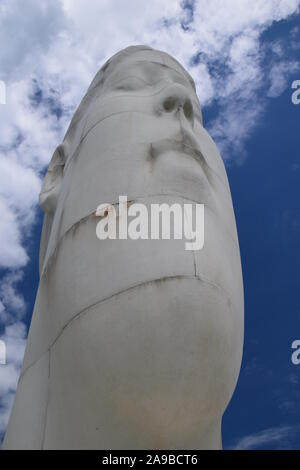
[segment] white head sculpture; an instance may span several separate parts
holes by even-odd
[[[235,387],[240,367],[243,343],[243,288],[238,241],[230,191],[223,163],[216,146],[203,126],[200,106],[192,78],[176,60],[167,54],[144,46],[134,46],[119,52],[104,65],[94,79],[73,118],[62,144],[57,149],[50,163],[39,200],[45,213],[40,252],[40,282],[20,380],[3,448],[190,449],[221,449],[221,420]],[[96,209],[100,203],[118,204],[119,195],[127,195],[129,202],[181,204],[188,202],[205,204],[205,242],[202,250],[186,251],[184,240],[99,240],[96,236]]]

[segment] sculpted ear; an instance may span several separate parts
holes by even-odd
[[[66,155],[64,143],[63,145],[58,146],[54,153],[45,176],[42,188],[40,194],[39,199],[39,203],[41,207],[46,214],[51,214],[53,215],[56,209],[58,198],[61,188],[63,177],[63,172],[66,159]]]

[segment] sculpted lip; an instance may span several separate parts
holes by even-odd
[[[155,159],[161,155],[171,150],[189,155],[199,163],[208,180],[210,181],[210,169],[204,156],[200,149],[196,139],[191,132],[186,129],[181,129],[180,136],[181,134],[181,139],[173,137],[164,139],[151,143],[150,153],[152,158]]]

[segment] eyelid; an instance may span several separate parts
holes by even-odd
[[[113,82],[113,87],[117,87],[120,84],[124,82],[127,82],[128,84],[128,80],[133,80],[138,81],[145,85],[150,86],[152,85],[145,80],[139,77],[135,76],[127,75],[126,77],[122,77],[121,79],[114,83]]]

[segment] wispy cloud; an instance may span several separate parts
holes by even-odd
[[[282,61],[273,65],[270,71],[269,77],[270,81],[270,86],[268,92],[268,96],[274,98],[279,96],[286,90],[290,88],[289,78],[291,77],[293,73],[300,71],[300,62],[292,61],[288,61],[282,60]]]
[[[300,426],[280,426],[266,429],[262,431],[257,432],[241,438],[236,443],[233,448],[233,450],[237,450],[268,449],[285,449],[290,448],[290,442],[299,431]]]

